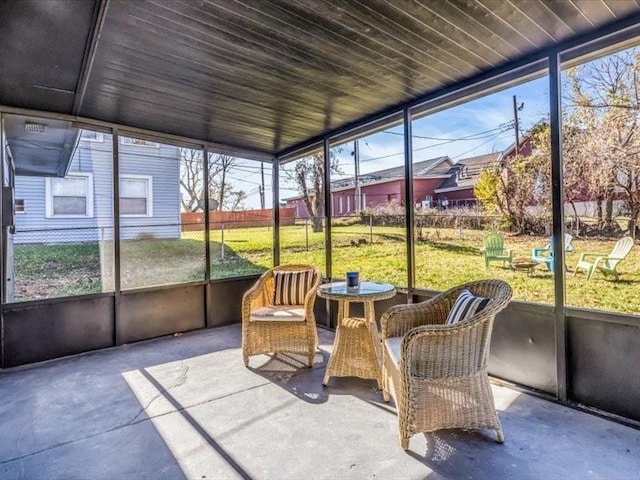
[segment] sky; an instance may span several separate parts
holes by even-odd
[[[516,141],[513,125],[513,95],[517,95],[517,101],[524,104],[519,116],[521,134],[525,133],[536,123],[548,117],[549,107],[548,80],[547,76],[417,119],[413,121],[413,161],[417,162],[446,155],[454,161],[505,149]],[[361,174],[401,165],[404,163],[402,125],[360,138],[359,143]],[[244,204],[248,208],[259,208],[260,202],[258,187],[261,181],[259,163],[240,159],[238,171],[231,174],[235,188],[241,188],[250,194]],[[335,179],[354,175],[353,141],[343,145],[338,154],[339,174],[331,174]],[[281,173],[280,199],[298,195],[296,184]],[[266,198],[267,205],[271,203],[271,168],[265,168]],[[290,171],[293,167],[293,162],[284,167]]]

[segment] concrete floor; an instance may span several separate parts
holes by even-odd
[[[505,445],[494,443],[492,433],[446,431],[412,437],[409,453],[401,450],[397,436],[397,418],[392,405],[385,404],[373,381],[333,378],[328,389],[321,385],[333,333],[321,330],[321,348],[313,369],[300,368],[295,359],[284,356],[252,358],[249,370],[241,362],[239,325],[155,340],[2,372],[0,376],[0,479],[204,479],[239,478],[288,479],[378,478],[420,479],[425,478],[618,479],[640,478],[640,431],[551,403],[505,387],[495,386],[496,401],[506,436]]]

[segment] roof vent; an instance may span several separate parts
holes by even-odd
[[[32,122],[25,122],[25,130],[27,133],[38,134],[46,134],[48,130],[48,126],[49,125],[40,123]]]

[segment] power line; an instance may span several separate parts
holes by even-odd
[[[490,135],[486,135],[487,132],[480,132],[474,135],[478,135],[481,133],[486,134],[483,136],[478,136],[470,140],[479,140],[487,138],[492,139],[499,135],[508,131],[512,128],[512,124],[510,127],[501,127],[501,130],[494,133]],[[413,149],[413,152],[426,150],[428,149],[437,147],[458,141],[458,139],[451,140],[440,141],[442,142]],[[404,154],[404,151],[399,152],[382,156],[365,159],[360,159],[361,163],[384,159]],[[462,140],[466,140],[470,138],[461,137]],[[484,144],[488,142],[483,142],[480,146]],[[490,131],[494,131],[498,129],[493,129]]]
[[[254,170],[250,168],[249,169],[239,166],[230,166],[227,170],[227,172],[243,172],[247,173],[256,174],[256,175],[261,174],[261,170],[260,169]],[[265,172],[266,177],[267,176],[271,176],[271,172]]]
[[[433,137],[417,135],[412,135],[412,138],[417,138],[436,141],[452,141],[469,140],[473,140],[477,139],[476,137],[480,136],[503,129],[512,128],[514,124],[514,121],[510,121],[501,124],[494,128],[488,130],[467,135],[462,137],[456,138],[447,138]],[[404,133],[384,130],[383,133],[385,133],[399,136],[403,136]]]
[[[241,179],[236,177],[230,176],[228,173],[226,176],[226,179],[228,179],[243,183],[251,184],[254,185],[261,186],[261,183],[259,182],[255,182],[244,179]]]
[[[464,152],[453,157],[452,156],[452,160],[457,159],[464,156],[473,151],[485,145],[495,139],[496,139],[505,132],[500,132],[491,138],[490,138],[486,141]]]

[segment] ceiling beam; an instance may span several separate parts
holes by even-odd
[[[110,0],[96,0],[91,28],[87,39],[81,68],[77,84],[72,112],[73,115],[79,115],[81,109],[89,79],[94,62],[96,53]]]

